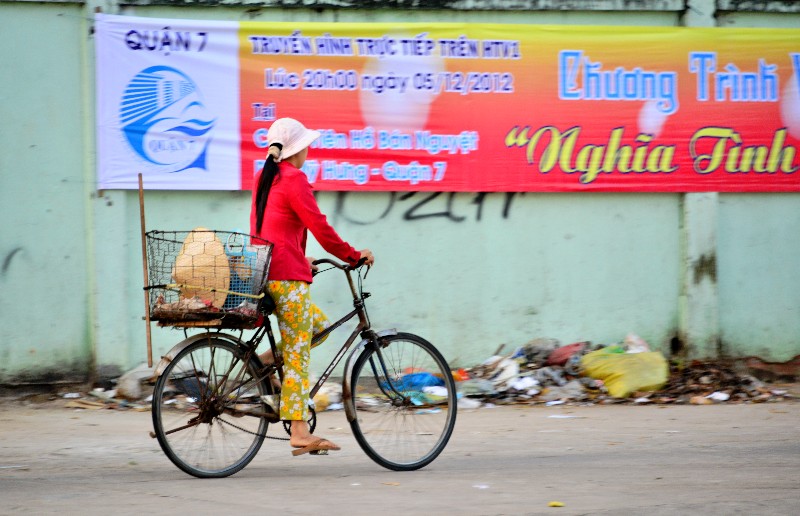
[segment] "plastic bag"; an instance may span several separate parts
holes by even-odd
[[[249,237],[241,233],[231,232],[225,244],[225,253],[228,258],[231,272],[229,290],[238,293],[256,295],[260,292],[254,292],[255,287],[254,280],[258,274],[258,254],[249,244]],[[253,299],[229,293],[222,308],[228,310],[236,308],[244,301],[249,301]]]
[[[666,384],[668,377],[668,365],[664,356],[659,352],[621,353],[613,345],[587,354],[582,357],[582,365],[586,376],[603,381],[611,396],[618,398],[625,398],[637,391],[651,391],[658,390]]]
[[[445,385],[444,381],[431,373],[425,372],[415,372],[410,374],[407,374],[398,379],[393,379],[393,385],[398,389],[405,391],[421,391],[424,387],[437,386],[441,386]]]

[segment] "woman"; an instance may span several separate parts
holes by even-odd
[[[309,286],[312,281],[312,259],[305,257],[306,238],[308,229],[324,249],[339,259],[354,265],[363,257],[368,265],[374,264],[374,256],[368,248],[358,251],[340,237],[319,210],[306,175],[300,169],[307,158],[309,145],[320,136],[319,132],[306,129],[299,121],[289,118],[280,118],[273,123],[268,132],[269,150],[263,170],[255,179],[251,209],[251,233],[272,242],[274,246],[268,277],[267,288],[276,305],[275,314],[278,319],[281,336],[280,349],[283,359],[283,384],[281,388],[280,419],[291,421],[291,446],[295,448],[294,455],[320,450],[340,450],[334,442],[312,436],[307,425],[309,386],[308,375],[312,335],[329,326],[328,318],[310,300]],[[271,352],[262,354],[262,361],[272,361]]]

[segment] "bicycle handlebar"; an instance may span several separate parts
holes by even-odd
[[[364,309],[363,314],[359,317],[367,318],[366,313],[366,309],[363,303],[364,299],[368,298],[370,294],[362,291],[362,277],[359,271],[358,286],[355,285],[350,273],[352,271],[361,268],[367,261],[367,257],[361,257],[355,265],[351,265],[339,262],[326,258],[315,260],[311,262],[314,267],[324,264],[329,265],[334,268],[344,271],[357,309]],[[312,270],[312,276],[314,276],[329,269],[324,269],[322,270]],[[369,271],[369,266],[366,274],[364,274],[363,279],[365,279]]]
[[[349,271],[357,269],[362,266],[363,266],[367,259],[365,256],[359,259],[356,265],[352,266],[348,264],[340,263],[330,259],[326,258],[314,260],[311,264],[317,266],[317,265],[326,264],[330,265],[341,270]]]

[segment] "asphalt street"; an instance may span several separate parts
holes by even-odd
[[[371,461],[355,443],[342,410],[320,413],[317,434],[336,440],[343,449],[328,456],[291,456],[287,442],[269,440],[249,467],[229,478],[214,480],[194,479],[176,468],[148,434],[151,429],[150,412],[69,409],[61,400],[38,404],[0,403],[0,514],[372,514],[409,516],[427,514],[482,515],[522,514],[685,515],[792,515],[800,513],[800,403],[789,401],[779,403],[697,406],[508,406],[460,411],[455,432],[445,452],[431,465],[417,472],[387,471]],[[275,425],[269,433],[281,435]]]

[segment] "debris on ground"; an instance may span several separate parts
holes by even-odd
[[[584,341],[563,345],[554,338],[537,338],[504,355],[501,345],[494,354],[478,365],[454,369],[452,373],[457,389],[459,409],[474,409],[513,404],[554,406],[564,404],[578,404],[582,405],[628,403],[637,405],[658,404],[710,405],[724,403],[758,403],[800,399],[788,389],[772,386],[732,365],[713,361],[670,361],[636,334],[628,334],[622,342],[606,345]],[[110,388],[97,387],[86,392],[68,392],[60,395],[66,408],[95,410],[108,409],[147,411],[151,406],[154,368],[142,365],[103,385]],[[343,409],[341,385],[334,381],[326,384],[313,399],[317,411]],[[405,374],[401,380],[404,388],[422,393],[436,388],[433,374],[423,371]],[[194,395],[179,385],[175,388],[189,403]]]
[[[486,404],[539,404],[552,405],[564,403],[599,404],[622,403],[645,404],[705,404],[782,401],[795,398],[787,389],[771,388],[754,376],[737,372],[733,367],[710,361],[670,362],[659,351],[652,351],[645,339],[631,333],[620,343],[605,345],[594,345],[587,341],[561,345],[556,339],[536,338],[505,356],[496,353],[482,364],[465,370],[470,379],[456,383],[460,396]]]
[[[659,352],[639,348],[635,352],[618,345],[600,348],[585,355],[580,359],[584,375],[602,382],[610,395],[616,398],[626,398],[635,392],[646,392],[659,390],[668,380],[668,364],[666,358]]]
[[[148,380],[154,376],[155,371],[155,367],[148,367],[145,363],[123,374],[117,381],[117,390],[120,397],[124,399],[135,400],[141,399],[147,391],[152,392],[152,388],[148,389],[143,385],[143,381]]]

